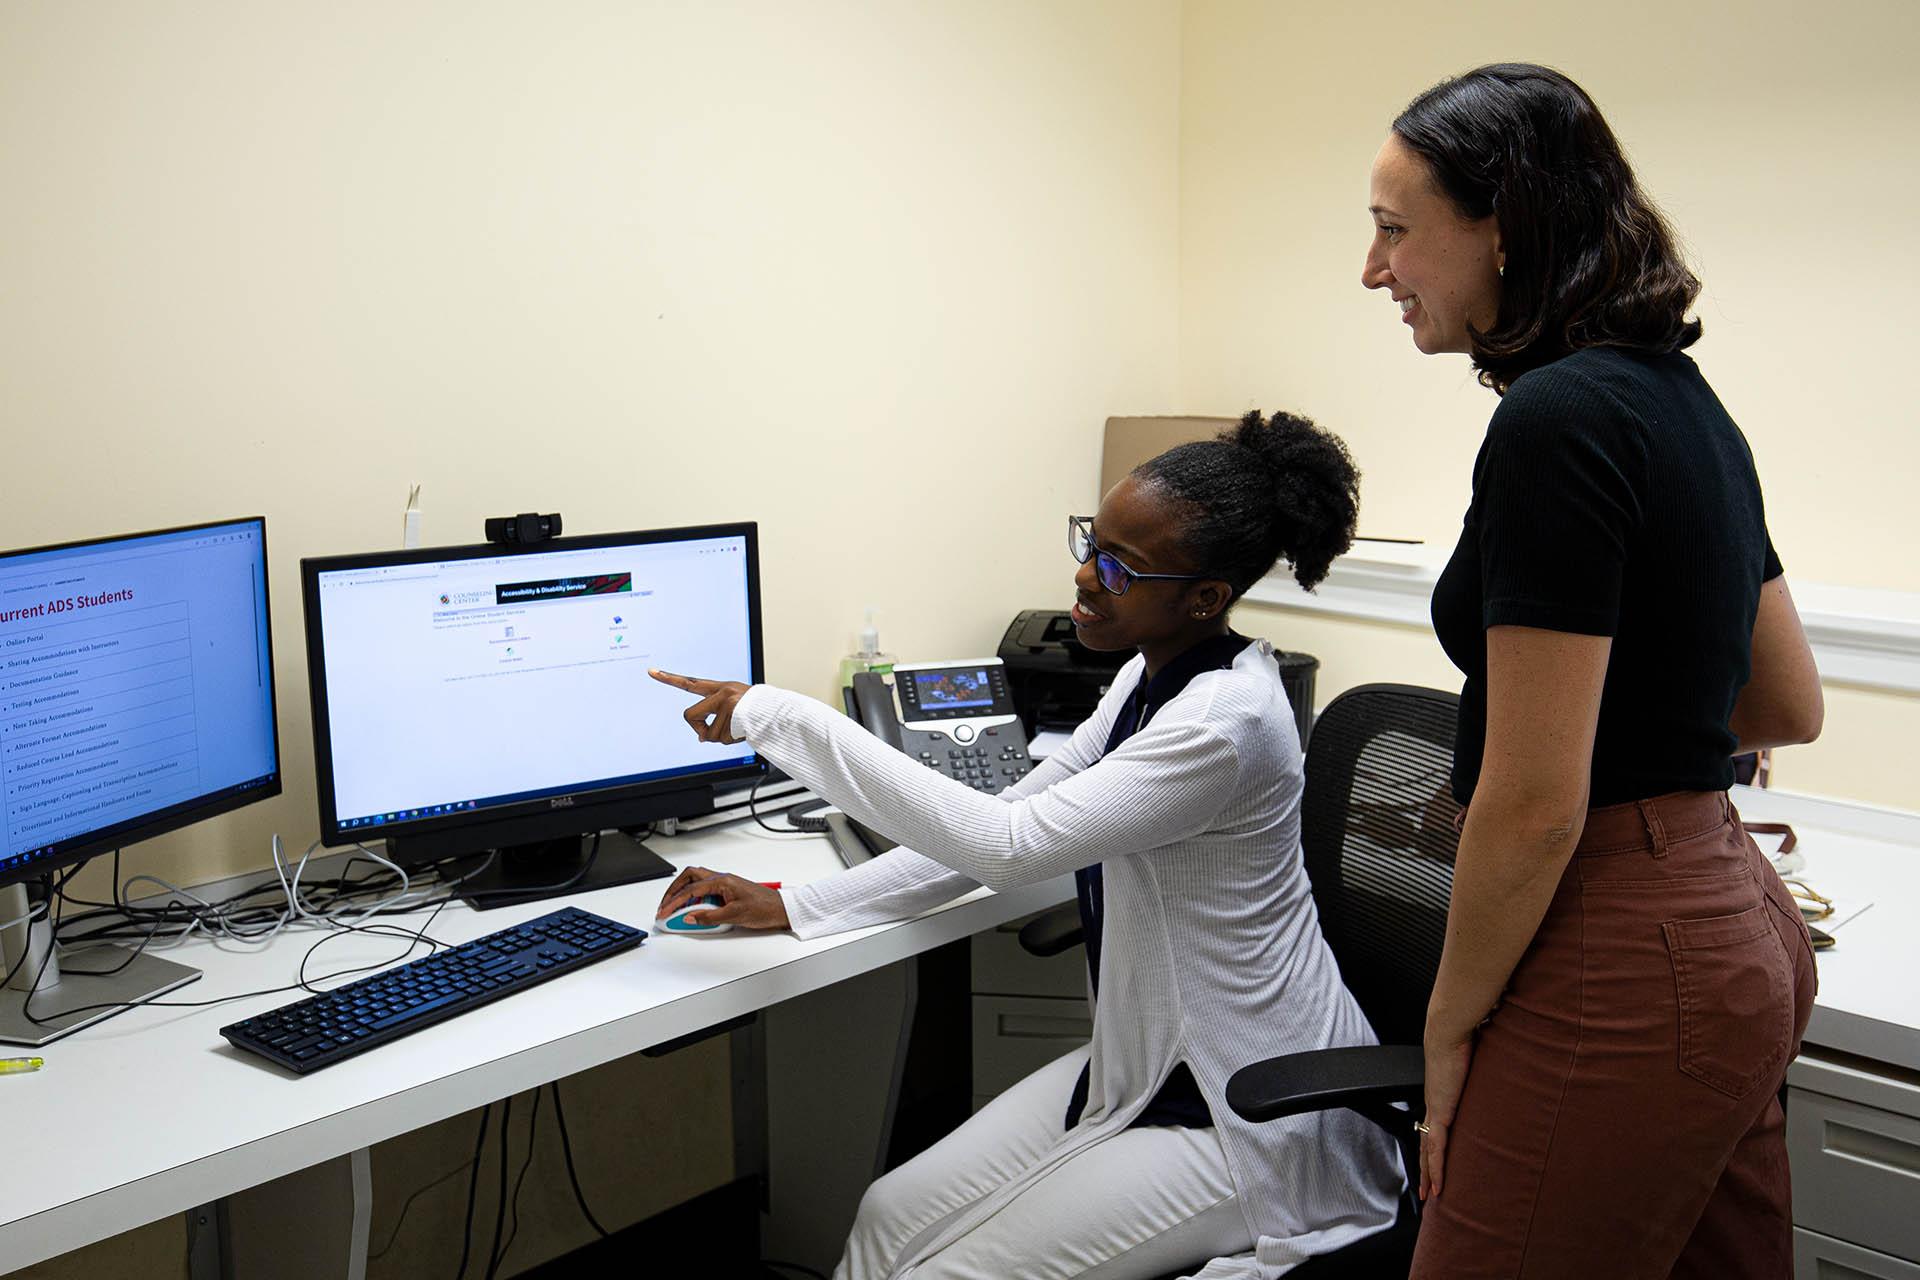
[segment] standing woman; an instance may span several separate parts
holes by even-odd
[[[1824,714],[1817,673],[1765,525],[1760,488],[1746,441],[1684,350],[1702,330],[1687,314],[1700,288],[1590,97],[1564,75],[1536,65],[1484,66],[1422,93],[1396,120],[1373,165],[1366,287],[1389,291],[1421,352],[1470,354],[1481,381],[1501,396],[1477,459],[1462,537],[1433,594],[1434,628],[1465,678],[1452,786],[1466,808],[1444,953],[1429,1010],[1421,1193],[1426,1202],[1415,1277],[1788,1277],[1791,1273],[1790,1197],[1779,1092],[1812,1006],[1815,972],[1799,912],[1728,804],[1734,753],[1814,739]]]

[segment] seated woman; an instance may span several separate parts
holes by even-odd
[[[1343,443],[1303,419],[1253,413],[1218,439],[1181,445],[1143,464],[1106,494],[1096,517],[1070,521],[1070,547],[1079,564],[1072,621],[1089,648],[1138,651],[1067,746],[996,797],[933,773],[817,701],[777,688],[654,675],[700,698],[686,718],[705,741],[746,741],[814,791],[905,846],[825,880],[776,891],[698,867],[681,873],[662,900],[661,916],[707,894],[723,904],[692,918],[815,936],[913,915],[985,884],[997,890],[1076,872],[1095,1004],[1092,1042],[1018,1083],[934,1147],[878,1180],[865,1195],[836,1277],[1152,1277],[1214,1259],[1204,1277],[1269,1277],[1392,1223],[1403,1179],[1394,1147],[1373,1125],[1343,1110],[1250,1125],[1225,1106],[1224,1087],[1239,1066],[1277,1054],[1374,1042],[1321,934],[1300,852],[1301,746],[1270,645],[1229,631],[1226,611],[1285,554],[1301,584],[1311,588],[1352,541],[1359,479]]]

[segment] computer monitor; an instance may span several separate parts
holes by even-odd
[[[0,554],[0,799],[4,800],[4,840],[0,857],[0,921],[12,921],[28,911],[22,886],[92,857],[279,794],[281,786],[263,518],[256,517]],[[0,997],[0,1040],[38,1044],[198,977],[198,971],[148,954],[89,948],[85,967],[60,968],[45,921],[7,930],[5,958],[12,984]]]
[[[671,874],[671,866],[618,829],[712,811],[714,785],[756,776],[762,767],[750,746],[700,743],[682,720],[686,696],[649,678],[650,667],[755,683],[763,674],[755,524],[742,523],[556,539],[517,548],[490,544],[307,559],[302,564],[321,832],[327,845],[386,839],[392,857],[409,866],[486,850],[486,864],[454,869],[472,905],[484,908]]]

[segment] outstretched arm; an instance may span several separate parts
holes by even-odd
[[[686,717],[705,741],[737,741],[743,736],[815,792],[937,862],[995,889],[1036,882],[1097,862],[1152,849],[1195,835],[1212,822],[1238,783],[1238,759],[1232,743],[1213,727],[1188,721],[1154,722],[1110,755],[1039,792],[1002,800],[933,773],[816,701],[769,686],[724,685],[661,674],[661,679],[700,697]]]

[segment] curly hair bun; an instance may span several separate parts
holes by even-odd
[[[1303,417],[1280,412],[1268,420],[1255,410],[1216,438],[1179,445],[1137,467],[1134,473],[1181,505],[1181,539],[1192,562],[1226,578],[1238,596],[1267,574],[1282,555],[1290,562],[1296,580],[1309,591],[1325,578],[1333,560],[1351,546],[1357,517],[1360,476],[1343,441]]]
[[[1325,578],[1333,560],[1350,548],[1355,534],[1359,501],[1359,473],[1343,440],[1302,416],[1280,412],[1265,421],[1257,410],[1251,411],[1220,437],[1258,456],[1272,474],[1279,554],[1286,557],[1300,586],[1310,590]]]

